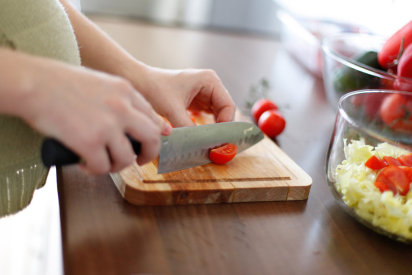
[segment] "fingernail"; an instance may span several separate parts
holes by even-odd
[[[168,123],[164,123],[162,133],[162,135],[170,135],[172,131],[172,128],[170,124]]]

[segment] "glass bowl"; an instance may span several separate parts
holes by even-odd
[[[362,224],[379,233],[396,240],[412,244],[412,190],[405,196],[395,195],[390,191],[381,193],[374,183],[378,172],[365,167],[365,161],[373,154],[381,158],[385,155],[396,157],[412,152],[412,93],[388,90],[362,90],[349,93],[341,97],[338,103],[338,108],[335,125],[328,152],[326,170],[328,183],[333,195],[341,207],[349,214]],[[401,110],[407,110],[389,125],[386,115],[387,109],[394,98],[403,98],[402,104],[398,102]],[[408,124],[399,124],[400,121],[408,121]]]
[[[337,109],[337,104],[340,97],[349,92],[364,89],[385,89],[404,90],[405,84],[401,89],[397,83],[398,78],[395,74],[389,73],[381,69],[377,61],[377,54],[384,43],[385,39],[376,35],[353,33],[342,33],[329,36],[322,40],[323,74],[323,80],[326,93],[328,100],[333,107]],[[401,78],[408,83],[412,83],[412,79]]]

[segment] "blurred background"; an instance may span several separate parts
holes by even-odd
[[[410,13],[412,2],[407,0],[348,0],[344,1],[338,0],[295,0],[291,1],[283,0],[116,0],[74,0],[80,5],[83,11],[88,14],[102,14],[112,16],[125,16],[165,25],[199,28],[264,34],[279,38],[281,30],[281,22],[277,16],[278,10],[285,10],[297,16],[315,19],[327,20],[340,23],[361,25],[375,32],[386,34],[395,30],[410,19]]]
[[[412,19],[409,13],[412,7],[412,1],[408,0],[314,0],[308,1],[302,0],[175,0],[74,0],[84,13],[99,20],[107,18],[120,18],[162,26],[196,30],[204,30],[226,34],[242,34],[248,36],[262,37],[282,42],[282,46],[302,65],[316,76],[321,77],[322,64],[321,57],[321,42],[324,37],[339,32],[367,33],[388,37]]]

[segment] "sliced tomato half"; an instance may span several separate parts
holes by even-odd
[[[399,158],[398,156],[398,161],[402,163],[402,165],[410,167],[412,167],[412,153],[409,154],[400,156]]]
[[[237,153],[237,146],[234,144],[228,143],[219,147],[211,149],[209,153],[209,158],[213,163],[218,164],[224,164],[230,161],[234,158]]]
[[[387,163],[387,166],[402,166],[401,162],[397,159],[393,157],[388,156],[384,156],[383,159],[383,161]]]
[[[380,159],[375,156],[371,156],[365,163],[365,166],[373,170],[379,170],[389,165],[384,161]]]
[[[408,174],[409,174],[408,170],[402,167],[394,166],[390,166],[383,168],[376,178],[375,185],[377,187],[381,190],[383,185],[386,185],[387,190],[391,190],[394,194],[406,195],[409,191],[410,179],[409,181]]]
[[[377,181],[375,181],[374,185],[379,189],[381,193],[385,192],[386,191],[391,191],[396,192],[396,188],[395,190],[391,190],[387,184],[383,182]]]

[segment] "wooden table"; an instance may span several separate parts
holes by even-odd
[[[325,174],[325,159],[336,112],[327,103],[321,80],[315,78],[295,62],[276,41],[262,38],[167,28],[96,18],[92,18],[104,29],[138,58],[153,65],[171,68],[202,67],[216,70],[238,104],[242,105],[247,98],[250,87],[264,77],[272,84],[269,96],[279,104],[287,120],[287,128],[278,141],[280,147],[300,165],[314,180],[308,201],[302,201],[155,207],[137,207],[123,200],[109,176],[92,177],[84,174],[74,166],[58,170],[58,182],[61,213],[64,265],[65,274],[316,274],[411,274],[412,247],[386,239],[361,225],[342,211],[334,200],[327,186]]]

